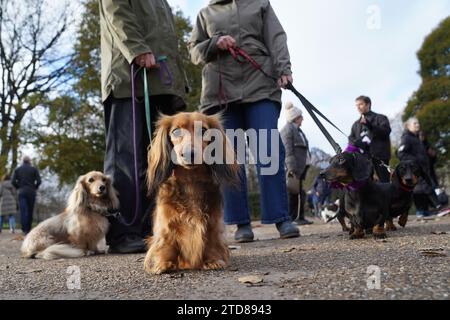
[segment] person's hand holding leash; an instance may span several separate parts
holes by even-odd
[[[286,89],[289,82],[292,83],[293,83],[293,77],[290,75],[282,75],[278,81],[278,86],[282,88]]]
[[[221,36],[217,42],[217,47],[221,50],[227,51],[230,47],[232,48],[236,47],[236,41],[233,37],[226,35],[228,36]]]
[[[144,67],[148,69],[155,67],[156,67],[156,59],[153,53],[144,53],[146,54],[142,54],[135,58],[135,63],[141,67]]]

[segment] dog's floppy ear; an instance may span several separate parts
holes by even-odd
[[[208,124],[210,129],[214,129],[219,131],[221,135],[221,140],[223,145],[223,149],[222,153],[223,157],[221,163],[215,163],[211,165],[212,173],[215,179],[218,184],[224,184],[229,185],[233,187],[238,187],[239,185],[241,169],[237,162],[236,155],[234,149],[225,132],[221,123],[221,116],[219,115],[207,116]]]
[[[149,195],[154,194],[158,187],[171,176],[174,168],[171,157],[173,147],[169,136],[172,117],[166,116],[162,116],[158,123],[154,138],[148,151],[148,160],[147,181],[148,193]]]
[[[402,165],[402,163],[401,163],[397,165],[394,171],[391,176],[391,182],[400,182],[400,175],[399,171]]]
[[[365,181],[370,179],[371,178],[372,170],[373,170],[372,165],[368,159],[364,155],[357,153],[353,153],[354,159],[352,169],[352,175],[354,180],[357,181]]]
[[[85,187],[85,177],[87,176],[80,176],[77,181],[68,201],[68,210],[69,212],[73,212],[77,210],[78,208],[85,207],[87,204],[88,193]]]
[[[111,204],[111,208],[108,209],[111,209],[116,210],[120,208],[120,203],[118,197],[118,193],[114,188],[112,179],[110,176],[106,176],[107,181],[107,185],[108,199],[110,200]]]

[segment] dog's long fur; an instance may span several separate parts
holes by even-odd
[[[146,272],[156,274],[180,270],[198,270],[202,269],[211,270],[221,269],[227,266],[230,254],[224,235],[222,189],[225,184],[237,184],[239,167],[236,163],[234,152],[227,139],[218,116],[209,116],[199,113],[183,113],[170,117],[166,116],[161,118],[157,125],[157,131],[149,153],[148,186],[149,191],[157,195],[157,204],[153,216],[153,236],[147,239],[149,249],[145,259],[144,266]],[[198,152],[192,146],[191,138],[187,139],[174,136],[173,131],[181,128],[193,134],[194,121],[200,121],[205,129],[215,129],[220,130],[223,141],[223,156],[233,160],[233,164],[205,164],[189,165],[183,164],[183,152]],[[176,155],[178,165],[174,164],[171,160],[172,150]],[[200,144],[204,148],[209,144],[201,139]]]
[[[329,182],[336,182],[347,186],[355,183],[361,185],[355,190],[347,189],[344,193],[340,200],[339,217],[344,221],[344,216],[349,218],[352,226],[350,239],[357,239],[365,237],[364,231],[370,229],[375,238],[386,238],[386,233],[384,227],[385,222],[389,215],[389,207],[391,195],[391,188],[390,184],[375,183],[371,178],[372,166],[365,156],[357,153],[347,153],[345,152],[334,157],[331,161],[330,167],[324,171],[324,175]]]
[[[107,249],[105,239],[105,235],[109,227],[109,223],[105,215],[111,210],[117,210],[119,207],[119,201],[116,193],[109,178],[99,172],[91,172],[79,178],[69,198],[67,207],[64,212],[41,223],[28,234],[24,240],[21,248],[22,256],[26,258],[38,258],[49,260],[61,258],[77,258],[97,253],[104,253]]]

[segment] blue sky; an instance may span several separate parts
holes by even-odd
[[[416,54],[426,36],[437,26],[440,21],[450,14],[450,0],[371,0],[303,0],[299,1],[273,0],[271,2],[288,35],[288,44],[293,65],[295,87],[324,113],[332,118],[345,132],[349,132],[351,125],[358,117],[354,104],[354,98],[362,94],[370,96],[374,104],[374,111],[393,117],[403,110],[409,97],[420,86],[420,78],[417,73],[419,66]],[[308,115],[303,128],[313,145],[331,153],[332,150]],[[199,9],[207,4],[208,0],[168,0],[171,5],[180,8],[194,20]],[[283,101],[291,100],[299,104],[297,99],[291,94],[287,92],[283,94]],[[336,133],[335,136],[342,145],[346,144],[346,139]],[[285,123],[284,112],[280,119],[280,127]]]

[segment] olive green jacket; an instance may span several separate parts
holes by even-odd
[[[209,5],[199,12],[189,44],[191,57],[193,64],[205,64],[203,71],[203,84],[201,102],[201,108],[206,109],[223,104],[226,97],[226,102],[250,103],[265,99],[281,103],[281,91],[275,82],[254,69],[249,63],[241,64],[237,63],[228,52],[221,51],[216,47],[219,36],[230,35],[237,41],[237,45],[243,49],[258,62],[267,73],[276,78],[292,74],[291,69],[290,57],[287,45],[287,37],[275,13],[268,0],[212,0]]]
[[[115,98],[127,98],[131,97],[130,65],[137,56],[146,53],[152,53],[157,57],[166,56],[168,65],[173,78],[173,82],[170,86],[160,80],[160,69],[152,69],[148,72],[150,95],[174,95],[184,99],[186,91],[186,79],[178,49],[178,42],[175,30],[175,24],[171,9],[166,0],[99,0],[101,37],[102,100],[105,101],[112,93]],[[137,96],[143,96],[143,83],[141,72],[136,79],[137,90]]]

